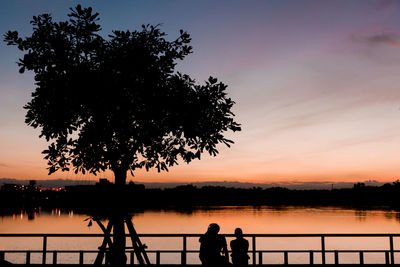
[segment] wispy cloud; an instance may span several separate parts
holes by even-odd
[[[386,11],[387,10],[392,11],[400,7],[400,2],[397,0],[381,0],[379,1],[378,1],[376,6],[378,10],[382,11]]]
[[[385,45],[396,46],[400,46],[400,35],[396,33],[376,33],[378,34],[360,35],[352,35],[352,40],[356,42],[364,43],[370,45]]]
[[[0,167],[9,167],[7,164],[0,162]]]

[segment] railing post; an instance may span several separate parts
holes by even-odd
[[[181,265],[186,265],[186,260],[185,256],[186,256],[184,252],[182,250],[181,255]]]
[[[337,250],[335,250],[334,253],[334,264],[337,264],[335,265],[339,264],[339,254]]]
[[[31,256],[30,258],[31,255],[31,252],[29,251],[27,251],[26,254],[26,265],[29,265],[30,263]]]
[[[79,253],[79,264],[82,265],[83,265],[84,261],[84,253],[85,252],[81,251]]]
[[[186,261],[187,247],[187,239],[186,235],[183,235],[183,248],[181,256],[181,263],[182,265],[186,265]]]
[[[47,235],[43,235],[43,248],[42,263],[43,265],[46,264],[47,244]]]
[[[360,265],[363,264],[364,264],[364,255],[363,251],[360,251],[359,253]]]
[[[390,264],[394,264],[394,249],[393,240],[393,236],[391,235],[389,236],[390,244]]]
[[[309,257],[309,261],[310,265],[313,265],[314,263],[314,256],[313,251],[310,251]]]
[[[253,257],[253,265],[256,265],[256,237],[254,234],[252,237],[252,241]]]
[[[385,251],[385,263],[387,266],[390,262],[389,261],[389,251]]]
[[[57,251],[53,251],[53,265],[56,265],[57,263]]]
[[[263,263],[263,258],[262,251],[260,251],[259,254],[259,265],[262,265]]]
[[[325,251],[325,236],[321,235],[321,252],[322,260],[322,264],[326,264]]]
[[[284,251],[284,265],[288,265],[288,251]]]
[[[160,251],[156,251],[156,265],[160,265]]]

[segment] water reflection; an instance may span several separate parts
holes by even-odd
[[[175,213],[184,216],[186,215],[193,216],[199,213],[204,214],[209,214],[229,212],[233,212],[246,213],[250,212],[255,215],[265,215],[266,212],[270,215],[279,216],[289,214],[310,214],[315,213],[317,214],[332,213],[332,216],[344,216],[353,211],[354,217],[363,221],[366,217],[373,216],[382,215],[389,220],[395,219],[400,222],[400,212],[395,210],[387,209],[362,209],[342,207],[333,207],[315,206],[311,207],[305,206],[198,206],[193,208],[150,209],[131,213],[131,215],[136,216],[145,213],[153,212],[168,213]],[[70,209],[63,209],[59,208],[49,209],[45,209],[38,207],[39,208],[21,209],[6,213],[0,213],[0,217],[12,217],[14,220],[26,217],[30,220],[34,220],[41,215],[50,216],[48,215],[59,217],[63,215],[67,215],[72,218],[75,215],[90,215],[86,212],[78,211]]]
[[[391,213],[393,212],[389,212],[385,211],[384,214],[385,218],[389,220],[392,220],[395,214],[396,216],[397,221],[399,221],[399,215],[398,213],[396,214]]]
[[[55,216],[60,217],[61,215],[68,214],[69,217],[73,217],[73,211],[64,210],[56,208],[57,209],[43,210],[41,209],[43,208],[33,208],[31,209],[26,209],[15,211],[10,213],[6,213],[0,214],[1,219],[2,218],[12,218],[13,221],[22,220],[27,219],[28,221],[32,221],[36,219],[40,216],[42,215],[47,216]]]
[[[216,207],[197,207],[192,209],[166,210],[147,210],[132,214],[134,223],[138,226],[138,231],[145,233],[164,233],[189,232],[200,233],[211,222],[216,222],[220,224],[222,232],[232,233],[235,228],[245,225],[247,233],[311,233],[316,232],[321,233],[326,232],[333,233],[344,232],[342,233],[363,232],[373,233],[378,232],[399,232],[400,213],[394,210],[374,209],[373,210],[332,207],[264,206],[218,206]],[[53,209],[49,210],[38,208],[33,209],[21,210],[1,215],[0,232],[10,232],[6,229],[13,229],[11,232],[30,232],[34,230],[33,225],[38,225],[38,229],[44,229],[43,233],[47,232],[44,225],[51,223],[60,226],[56,233],[76,231],[83,232],[78,229],[88,224],[82,221],[89,216],[85,213],[74,210],[60,209]]]
[[[367,218],[367,211],[362,209],[358,210],[355,210],[355,217],[360,221],[365,221]]]
[[[235,228],[240,227],[245,233],[254,234],[277,234],[296,233],[300,234],[343,233],[399,233],[400,213],[392,210],[376,209],[371,210],[333,207],[265,206],[220,206],[213,207],[179,210],[147,210],[133,214],[133,222],[138,233],[156,233],[192,233],[201,234],[210,223],[214,222],[220,225],[222,234],[232,234]],[[87,227],[87,221],[88,215],[75,210],[57,209],[48,210],[44,209],[32,209],[30,210],[20,210],[7,214],[2,214],[0,222],[0,233],[103,233],[97,226]],[[312,248],[318,249],[320,243],[319,239],[306,238],[293,240],[291,239],[261,238],[256,240],[258,249],[280,249],[285,248],[300,249],[307,245],[307,249]],[[327,249],[339,249],[366,248],[370,249],[387,248],[387,238],[380,239],[374,238],[367,239],[363,238],[348,240],[341,238],[330,238],[326,242]],[[80,239],[72,238],[67,240],[54,238],[48,242],[49,249],[77,249],[78,244],[83,249],[96,249],[103,239]],[[14,241],[7,240],[3,238],[0,242],[0,250],[11,249],[41,249],[41,239],[23,240],[19,243]],[[173,244],[181,246],[179,241],[147,238],[143,240],[152,249],[167,249]],[[198,249],[198,238],[188,239],[188,248]],[[400,238],[395,238],[395,249],[398,249]]]

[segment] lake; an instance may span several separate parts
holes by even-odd
[[[369,210],[335,207],[296,207],[292,206],[278,207],[218,207],[181,212],[170,210],[150,210],[139,213],[133,215],[133,223],[138,233],[146,234],[191,233],[200,234],[204,233],[211,222],[220,224],[222,234],[233,234],[235,227],[242,227],[244,234],[281,234],[362,233],[400,233],[400,215],[398,211],[379,209]],[[58,209],[50,212],[38,212],[31,214],[21,213],[0,217],[0,233],[103,233],[95,223],[89,228],[85,219],[90,216],[71,212],[63,212]],[[286,249],[320,249],[320,238],[277,238],[257,238],[257,249],[275,250]],[[388,238],[379,237],[357,238],[340,238],[326,238],[326,249],[388,249]],[[101,243],[102,238],[49,238],[48,245],[48,250],[89,249],[96,250]],[[21,238],[1,237],[0,242],[0,250],[11,250],[42,249],[42,238]],[[161,239],[153,238],[143,238],[143,242],[147,244],[150,250],[171,249],[181,249],[182,240],[178,238]],[[384,254],[371,253],[371,255],[365,255],[365,263],[384,263]],[[309,260],[307,255],[290,255],[290,263],[305,263]],[[60,255],[57,260],[61,263],[75,262],[78,256],[68,254]],[[272,255],[265,256],[264,263],[282,263],[282,255]],[[341,255],[341,263],[350,263],[357,262],[358,255]],[[24,255],[6,255],[6,259],[16,263],[24,263]],[[198,238],[188,238],[188,249],[198,250],[199,246]],[[172,255],[163,256],[162,262],[177,263],[179,257]],[[32,254],[31,263],[40,263],[40,255]],[[188,263],[198,263],[198,255],[192,255],[188,259]],[[394,249],[400,249],[400,238],[394,237]],[[88,255],[85,259],[85,263],[91,263],[96,255]],[[333,255],[327,255],[327,263],[333,262]],[[400,261],[400,253],[395,253],[396,262]],[[315,263],[320,263],[320,257],[316,255]]]

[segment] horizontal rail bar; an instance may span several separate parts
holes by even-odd
[[[391,236],[396,237],[400,237],[400,234],[243,234],[244,237],[322,237],[320,236],[329,237],[389,237]],[[104,237],[104,234],[63,234],[59,233],[47,234],[41,234],[31,233],[33,234],[26,233],[22,234],[16,233],[1,233],[0,237],[45,237],[43,236],[52,237]],[[181,234],[138,234],[139,237],[199,237],[204,234],[189,234],[183,233]],[[223,234],[224,236],[229,237],[234,237],[234,234]],[[127,233],[126,236],[130,236]],[[112,234],[109,235],[112,236]]]
[[[293,253],[311,253],[309,252],[318,253],[323,253],[321,252],[329,253],[333,253],[337,252],[344,253],[357,253],[361,252],[370,253],[379,253],[390,252],[390,250],[340,250],[334,249],[336,250],[324,250],[326,251],[318,250],[258,250],[255,252],[270,253],[280,253],[284,252]],[[400,250],[395,250],[392,252],[400,252]]]
[[[360,260],[360,264],[364,264],[364,253],[384,253],[386,259],[385,263],[389,263],[389,252],[395,253],[396,252],[400,252],[400,250],[249,250],[248,253],[259,253],[259,264],[262,264],[262,253],[282,253],[284,256],[284,264],[289,264],[289,253],[299,253],[310,254],[310,257],[316,253],[334,254],[336,264],[340,263],[339,262],[339,253],[359,253]],[[79,255],[79,263],[81,266],[84,262],[84,254],[91,254],[89,253],[97,254],[99,250],[47,250],[46,253],[53,253],[53,264],[57,263],[57,254],[65,254],[63,253],[72,254],[74,253]],[[197,250],[185,250],[187,251],[179,250],[146,250],[147,253],[151,254],[155,254],[156,262],[159,266],[161,263],[161,254],[178,254],[185,253],[185,255],[192,253],[198,254],[200,252]],[[1,250],[0,252],[4,254],[11,253],[9,254],[18,253],[29,253],[29,255],[32,253],[43,253],[43,250]],[[126,251],[127,254],[134,253],[131,249],[130,251]],[[310,264],[314,263],[314,258],[310,259]],[[30,258],[27,257],[27,263],[30,262]],[[232,251],[227,251],[230,253]]]
[[[281,253],[285,252],[292,253],[308,253],[312,252],[317,253],[322,253],[322,250],[256,250],[254,251],[249,249],[249,253],[257,252],[268,253]],[[343,253],[357,253],[361,252],[370,253],[377,253],[390,252],[390,250],[326,250],[323,252],[330,253],[338,252]],[[85,253],[98,253],[100,250],[47,250],[46,253],[52,253],[56,252],[59,253],[78,253],[83,251]],[[8,253],[24,253],[28,252],[33,253],[42,253],[42,250],[1,250],[1,252]],[[179,253],[184,250],[146,250],[147,253],[159,253],[157,252],[166,253]],[[187,253],[199,253],[199,250],[186,250]],[[392,251],[399,254],[400,250],[394,250]],[[126,254],[131,252],[134,250],[126,250]],[[227,251],[230,253],[232,251]]]

